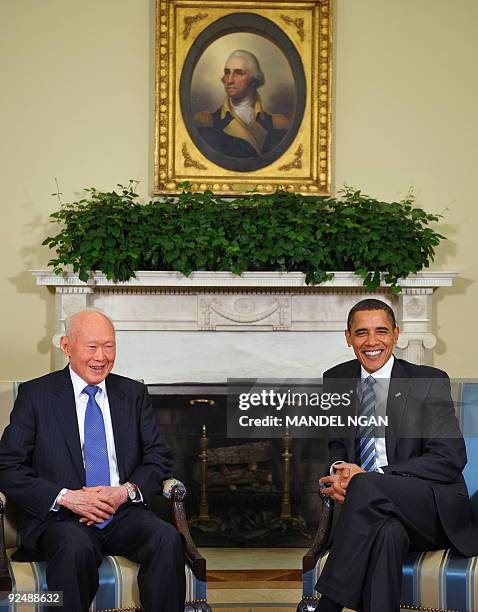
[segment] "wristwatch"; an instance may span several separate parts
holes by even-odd
[[[130,501],[134,501],[136,499],[138,490],[137,486],[131,483],[127,482],[126,482],[122,485],[126,488],[128,495],[128,497]]]

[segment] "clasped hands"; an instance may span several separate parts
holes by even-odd
[[[365,471],[356,464],[348,463],[339,463],[334,466],[335,474],[323,477],[318,482],[322,485],[321,492],[325,494],[338,503],[343,504],[345,499],[346,491],[351,479],[357,474]]]
[[[121,486],[106,486],[84,487],[79,490],[68,490],[59,501],[59,505],[63,506],[80,516],[79,522],[88,524],[88,526],[101,523],[111,517],[121,505],[127,501],[128,495],[126,488]]]

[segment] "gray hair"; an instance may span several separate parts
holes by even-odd
[[[256,56],[252,53],[246,50],[240,49],[232,52],[227,59],[226,63],[235,56],[244,60],[245,60],[247,68],[250,72],[254,82],[255,87],[257,88],[265,84],[265,77],[262,71],[258,60]]]
[[[65,332],[65,336],[70,336],[76,319],[78,316],[87,313],[95,313],[100,315],[106,319],[111,325],[114,331],[115,329],[114,324],[110,317],[105,313],[101,310],[96,308],[86,308],[72,314],[66,317],[64,321]]]

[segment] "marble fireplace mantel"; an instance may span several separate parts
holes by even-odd
[[[401,331],[397,354],[415,363],[432,363],[432,350],[437,342],[433,332],[433,294],[439,288],[452,286],[457,274],[446,272],[420,272],[401,280],[402,293],[394,295],[385,284],[372,294],[363,287],[361,279],[351,272],[336,272],[332,280],[317,286],[306,286],[303,273],[249,272],[239,277],[227,272],[195,272],[188,278],[177,272],[137,272],[136,278],[126,282],[112,282],[100,273],[92,274],[87,282],[81,282],[76,274],[58,276],[47,270],[34,270],[37,285],[52,287],[56,295],[56,332],[53,339],[56,366],[61,367],[65,362],[58,347],[65,317],[85,307],[101,308],[113,319],[117,331],[118,351],[115,372],[154,383],[203,382],[223,382],[230,377],[261,377],[288,378],[319,377],[326,368],[354,356],[345,343],[343,333],[347,312],[356,301],[374,295],[390,304],[395,310]]]

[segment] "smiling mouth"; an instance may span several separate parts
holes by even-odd
[[[377,350],[373,350],[363,351],[363,354],[367,357],[376,357],[380,355],[383,351],[383,349],[375,349]]]

